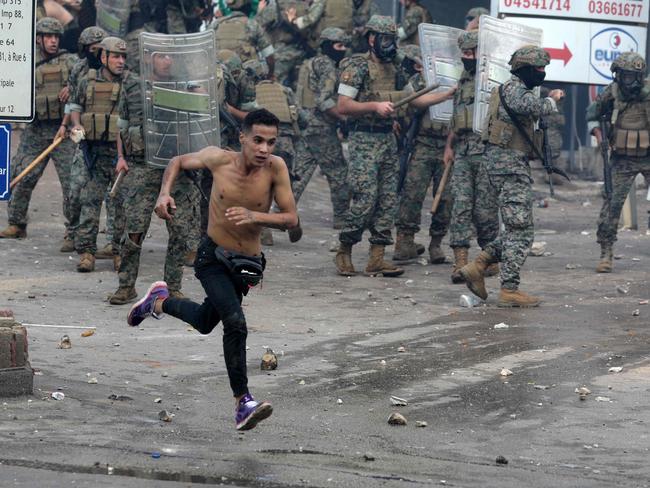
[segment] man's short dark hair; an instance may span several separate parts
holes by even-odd
[[[258,125],[273,126],[279,129],[279,125],[280,121],[273,113],[265,109],[258,109],[248,113],[244,119],[242,126],[243,132],[251,132],[253,125]]]

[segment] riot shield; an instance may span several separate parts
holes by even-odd
[[[511,77],[509,61],[514,51],[526,45],[535,45],[541,47],[542,42],[543,30],[488,16],[482,15],[479,21],[479,37],[477,53],[477,72],[475,98],[473,120],[477,122],[474,125],[474,132],[481,134],[488,113],[489,101],[493,88],[498,87]]]
[[[462,30],[447,26],[421,23],[418,28],[425,80],[428,86],[438,83],[441,87],[432,92],[444,92],[458,83],[463,69],[460,50],[457,41]],[[448,122],[451,118],[453,111],[453,99],[430,107],[430,116],[433,121]]]
[[[213,30],[200,33],[172,35],[149,33],[140,33],[140,67],[143,78],[144,94],[144,130],[146,149],[146,163],[155,167],[165,167],[171,158],[183,154],[197,151],[212,145],[217,147],[220,143],[220,133],[219,110],[217,93],[216,56]]]
[[[97,7],[96,24],[107,32],[109,36],[115,36],[124,39],[128,32],[131,0],[97,0]]]

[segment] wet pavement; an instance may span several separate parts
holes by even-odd
[[[109,261],[99,261],[95,273],[75,273],[76,257],[58,252],[63,230],[58,182],[51,167],[34,194],[27,240],[0,242],[0,308],[11,307],[20,322],[81,328],[29,327],[31,364],[36,370],[34,396],[0,400],[0,482],[2,486],[271,486],[312,486],[613,487],[650,487],[649,453],[650,313],[647,265],[650,261],[650,238],[643,229],[619,233],[614,273],[600,276],[593,272],[599,254],[594,232],[599,207],[598,184],[578,181],[575,191],[558,188],[557,198],[548,200],[548,208],[535,208],[536,240],[546,242],[547,256],[528,258],[522,277],[522,289],[541,296],[544,302],[539,309],[509,310],[495,308],[498,280],[490,278],[488,304],[469,309],[458,306],[466,287],[449,284],[450,266],[413,263],[400,278],[337,277],[330,248],[336,240],[325,179],[316,174],[299,208],[306,237],[292,246],[284,233],[274,232],[276,245],[266,250],[269,263],[264,283],[244,301],[249,326],[248,359],[251,392],[275,405],[274,415],[251,432],[236,433],[219,329],[204,337],[171,317],[129,328],[124,321],[128,307],[113,307],[104,300],[118,285]],[[145,244],[139,292],[161,276],[166,242],[165,227],[156,219]],[[260,358],[269,346],[278,354],[279,368],[273,372],[260,371]],[[195,300],[203,299],[202,290],[188,267],[182,291]],[[354,248],[353,259],[358,270],[366,264],[367,242]],[[407,426],[390,426],[386,419],[394,411],[407,417]],[[62,334],[71,336],[72,349],[57,349]],[[171,423],[159,421],[158,412],[164,409],[174,415]],[[583,385],[592,391],[583,401],[575,390]],[[392,406],[391,395],[407,400],[407,406]],[[57,402],[50,397],[52,391],[63,391],[65,399]],[[0,226],[6,223],[5,204],[0,204]],[[644,217],[648,204],[640,197],[639,214]],[[86,327],[97,327],[90,338],[80,335]],[[423,231],[415,239],[426,245],[427,237]],[[500,376],[503,367],[513,371],[512,376]],[[507,458],[508,464],[496,464],[498,455]],[[624,367],[620,373],[607,372],[615,366]]]

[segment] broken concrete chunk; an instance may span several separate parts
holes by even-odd
[[[623,367],[610,367],[608,371],[610,373],[620,373],[623,369]]]
[[[407,425],[407,420],[402,414],[395,412],[394,412],[389,416],[388,420],[388,424],[393,425],[403,426]]]
[[[397,406],[407,406],[408,404],[407,400],[404,399],[399,397],[393,396],[391,396],[390,399],[392,405]]]
[[[500,372],[500,376],[505,377],[513,375],[513,372],[510,370],[506,368],[503,368]]]
[[[72,347],[70,339],[68,335],[64,335],[60,340],[57,346],[60,349],[69,349]]]
[[[174,415],[165,410],[163,410],[158,413],[158,417],[160,421],[167,422],[172,422],[173,416]]]
[[[505,323],[501,322],[503,323],[499,323],[495,325],[494,324],[494,329],[508,329],[509,327],[509,325]]]
[[[530,257],[531,256],[535,256],[536,257],[543,256],[546,250],[546,245],[547,243],[543,241],[538,241],[540,242],[534,242],[529,252]]]
[[[261,370],[267,371],[274,370],[278,367],[278,362],[277,357],[274,352],[271,348],[267,348],[266,352],[263,354],[261,362]]]
[[[416,427],[418,427],[423,428],[428,426],[428,423],[425,421],[416,421],[415,423]]]

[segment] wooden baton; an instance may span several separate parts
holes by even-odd
[[[419,97],[428,93],[440,87],[440,84],[433,84],[422,89],[393,104],[393,109],[397,109],[404,105],[408,104],[412,101]]]
[[[17,176],[10,182],[10,189],[12,189],[29,173],[51,153],[65,138],[60,137],[56,139],[38,156]]]
[[[438,188],[432,204],[431,211],[431,215],[435,214],[439,205],[447,181],[449,177],[449,175],[452,165],[452,163],[446,165]]]
[[[112,198],[116,197],[117,191],[126,173],[123,169],[118,174],[114,183],[108,195]]]

